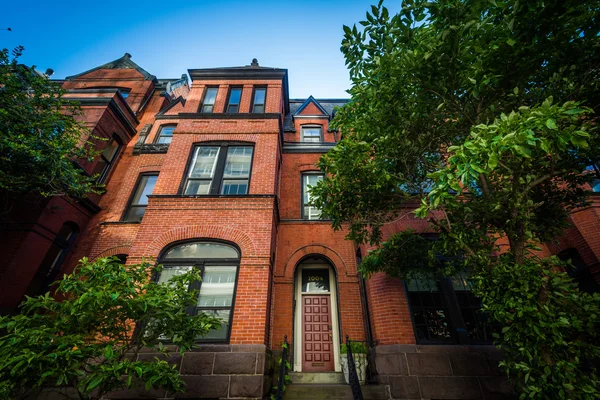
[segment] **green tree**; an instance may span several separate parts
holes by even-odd
[[[315,204],[324,210],[337,230],[348,223],[350,240],[382,245],[360,265],[364,275],[380,271],[405,279],[424,274],[450,274],[468,266],[490,317],[504,325],[496,343],[506,350],[504,365],[522,389],[522,398],[596,398],[600,396],[596,365],[600,359],[598,340],[600,297],[578,292],[562,269],[566,265],[555,258],[543,259],[537,256],[536,244],[555,238],[566,226],[568,211],[585,205],[588,194],[582,187],[591,176],[582,172],[600,156],[596,127],[600,102],[600,1],[405,1],[399,14],[392,16],[382,4],[372,7],[360,29],[346,27],[342,48],[352,78],[351,101],[338,112],[333,124],[342,131],[343,138],[318,164],[329,175],[314,190]],[[437,242],[427,241],[404,231],[382,243],[381,226],[403,212],[417,208],[417,216],[428,218],[441,237]],[[511,249],[499,257],[498,239],[508,241]],[[438,255],[455,256],[453,264],[439,265]]]
[[[82,139],[88,138],[89,132],[73,117],[80,114],[80,110],[76,103],[69,101],[63,97],[65,92],[59,85],[31,68],[18,63],[18,58],[22,55],[23,47],[18,47],[12,51],[12,57],[7,49],[0,50],[0,191],[16,194],[40,194],[44,196],[67,195],[75,197],[82,197],[94,191],[94,177],[87,176],[73,161],[79,159],[89,159],[95,155],[91,143]]]
[[[23,303],[21,315],[0,318],[0,397],[9,399],[25,397],[48,387],[69,387],[82,399],[98,399],[112,390],[146,384],[145,389],[162,387],[171,392],[183,391],[185,387],[176,367],[163,360],[136,361],[137,355],[144,347],[168,355],[168,349],[162,342],[167,342],[178,346],[181,353],[191,348],[197,338],[220,326],[219,320],[207,314],[189,315],[185,309],[195,306],[198,292],[188,290],[191,283],[200,279],[199,271],[193,271],[173,277],[166,285],[153,282],[150,275],[152,266],[147,262],[136,265],[123,266],[116,257],[98,259],[92,263],[83,258],[75,271],[56,284],[55,294],[29,298]]]

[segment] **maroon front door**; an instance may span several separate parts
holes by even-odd
[[[332,332],[330,294],[326,295],[302,295],[302,309],[303,357],[302,370],[307,372],[334,371]]]

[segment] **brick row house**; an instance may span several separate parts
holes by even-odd
[[[138,66],[128,53],[119,59],[61,81],[68,97],[81,101],[84,121],[92,133],[103,138],[100,158],[81,167],[107,185],[105,194],[77,202],[62,197],[23,204],[1,223],[3,258],[0,283],[0,305],[5,313],[12,312],[25,295],[42,294],[59,274],[71,271],[79,258],[117,256],[131,264],[151,256],[166,267],[158,278],[161,282],[183,269],[200,268],[203,276],[196,310],[218,315],[225,323],[199,342],[199,350],[174,358],[189,389],[184,393],[126,391],[114,394],[112,398],[260,398],[267,395],[273,370],[273,352],[280,350],[285,335],[291,344],[291,368],[298,373],[341,372],[340,346],[346,336],[373,346],[370,373],[386,398],[461,399],[510,397],[511,389],[496,365],[501,356],[491,345],[490,329],[478,311],[480,304],[471,292],[467,276],[432,282],[422,281],[407,283],[379,274],[363,281],[356,268],[366,250],[345,239],[345,230],[334,232],[330,224],[311,203],[309,188],[324,176],[315,165],[319,157],[334,146],[340,134],[329,127],[336,108],[348,102],[343,99],[289,99],[288,70],[260,66],[255,59],[249,66],[190,70],[179,79],[159,79]],[[591,206],[571,214],[571,228],[543,251],[573,260],[578,269],[572,273],[585,290],[595,291],[600,280],[600,205],[596,196]],[[426,234],[428,225],[408,212],[384,228],[386,236],[409,227]]]

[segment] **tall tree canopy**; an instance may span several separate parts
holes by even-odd
[[[87,138],[84,128],[73,117],[81,112],[76,104],[63,98],[64,92],[59,84],[51,81],[32,67],[27,67],[17,62],[24,48],[18,47],[11,53],[6,49],[0,50],[0,191],[21,194],[35,193],[45,196],[68,195],[81,198],[94,190],[94,178],[86,175],[72,161],[91,157],[95,154],[87,142],[82,142],[82,138]]]
[[[443,157],[441,150],[465,140],[473,126],[483,123],[491,123],[502,113],[509,114],[520,107],[540,104],[551,96],[558,105],[568,101],[578,101],[593,110],[591,116],[596,116],[600,106],[600,5],[598,1],[503,1],[471,0],[440,1],[404,0],[401,12],[393,16],[380,4],[367,13],[362,29],[346,27],[341,49],[345,57],[352,81],[351,102],[337,113],[334,123],[344,136],[335,149],[320,160],[321,167],[336,178],[324,181],[318,193],[323,207],[336,227],[350,222],[351,237],[358,240],[380,240],[379,227],[396,213],[399,205],[416,194],[420,196],[431,186],[427,174],[438,169]]]
[[[349,239],[381,246],[366,257],[359,268],[365,275],[380,271],[405,279],[424,274],[446,275],[467,267],[485,309],[503,328],[494,341],[505,350],[506,358],[501,364],[515,377],[523,398],[600,398],[600,383],[596,371],[600,361],[600,295],[580,292],[563,271],[571,266],[555,257],[541,258],[539,244],[556,237],[565,228],[569,210],[586,205],[589,194],[584,183],[592,178],[585,168],[600,159],[600,140],[597,129],[600,106],[600,1],[437,1],[407,0],[398,15],[391,16],[381,2],[368,13],[361,29],[346,27],[342,48],[352,78],[351,101],[338,112],[333,124],[342,131],[343,139],[318,162],[328,176],[314,188],[315,202],[331,219],[335,229],[349,225]],[[428,219],[441,238],[433,243],[406,231],[382,240],[381,226],[411,206],[417,216]],[[440,264],[439,255],[451,256],[452,263]],[[501,240],[507,240],[509,249],[500,247]]]

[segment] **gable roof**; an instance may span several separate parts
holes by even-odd
[[[182,97],[184,96],[179,96],[169,104],[164,109],[157,113],[157,115],[167,115],[168,111],[169,111],[175,107],[176,105],[181,103],[182,106],[185,106],[186,101],[187,100]],[[175,116],[178,114],[174,114]]]
[[[131,60],[131,55],[128,53],[126,53],[120,58],[112,61],[97,67],[91,69],[81,73],[64,78],[69,81],[97,70],[102,69],[133,69],[137,70],[140,74],[144,76],[145,80],[149,80],[156,81],[157,77],[151,74],[132,61]]]
[[[285,115],[284,124],[284,132],[295,132],[295,126],[293,116],[297,114],[300,107],[306,103],[308,99],[289,99],[290,108],[290,112]],[[335,107],[341,107],[345,105],[350,99],[314,99],[321,107],[330,118],[333,118],[335,114]]]
[[[311,103],[312,103],[321,111],[323,115],[327,115],[331,116],[329,114],[313,96],[311,94],[305,101],[293,114],[295,116],[301,114],[302,111]]]

